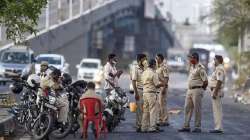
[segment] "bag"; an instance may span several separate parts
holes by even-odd
[[[136,113],[137,106],[135,102],[131,102],[129,105],[130,109],[130,112],[134,113],[135,111]]]

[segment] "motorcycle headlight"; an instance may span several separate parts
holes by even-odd
[[[123,97],[122,102],[124,104],[126,104],[128,101],[128,97]]]
[[[111,95],[115,95],[116,93],[115,89],[114,91],[113,89],[110,93]]]
[[[49,103],[51,104],[55,104],[56,100],[56,98],[52,96],[49,96]]]
[[[117,97],[117,101],[120,103],[122,103],[122,98],[121,97]]]
[[[115,101],[115,95],[113,94],[109,96],[109,100],[113,101],[114,99]]]

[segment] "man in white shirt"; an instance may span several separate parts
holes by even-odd
[[[112,90],[116,87],[118,86],[118,80],[122,74],[123,72],[122,70],[118,70],[116,69],[116,65],[118,61],[116,55],[114,54],[110,54],[108,57],[108,61],[104,67],[104,75],[105,83],[104,88],[108,96]]]

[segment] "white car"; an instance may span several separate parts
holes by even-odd
[[[57,54],[41,54],[36,57],[36,62],[35,67],[36,73],[39,73],[40,71],[40,65],[42,61],[47,61],[49,64],[49,66],[53,66],[56,67],[56,68],[61,70],[62,72],[69,73],[69,65],[66,61],[63,55]]]
[[[103,67],[101,63],[101,60],[99,59],[85,58],[87,59],[83,59],[76,67],[78,69],[77,78],[79,80],[91,81],[96,82],[100,82],[103,78]]]

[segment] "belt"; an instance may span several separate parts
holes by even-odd
[[[190,89],[199,89],[204,87],[201,86],[194,86],[192,87],[188,88]]]
[[[143,88],[138,88],[139,90],[143,90]]]
[[[215,90],[215,87],[211,87],[211,89],[210,87],[211,91]],[[219,88],[220,91],[222,88]]]

